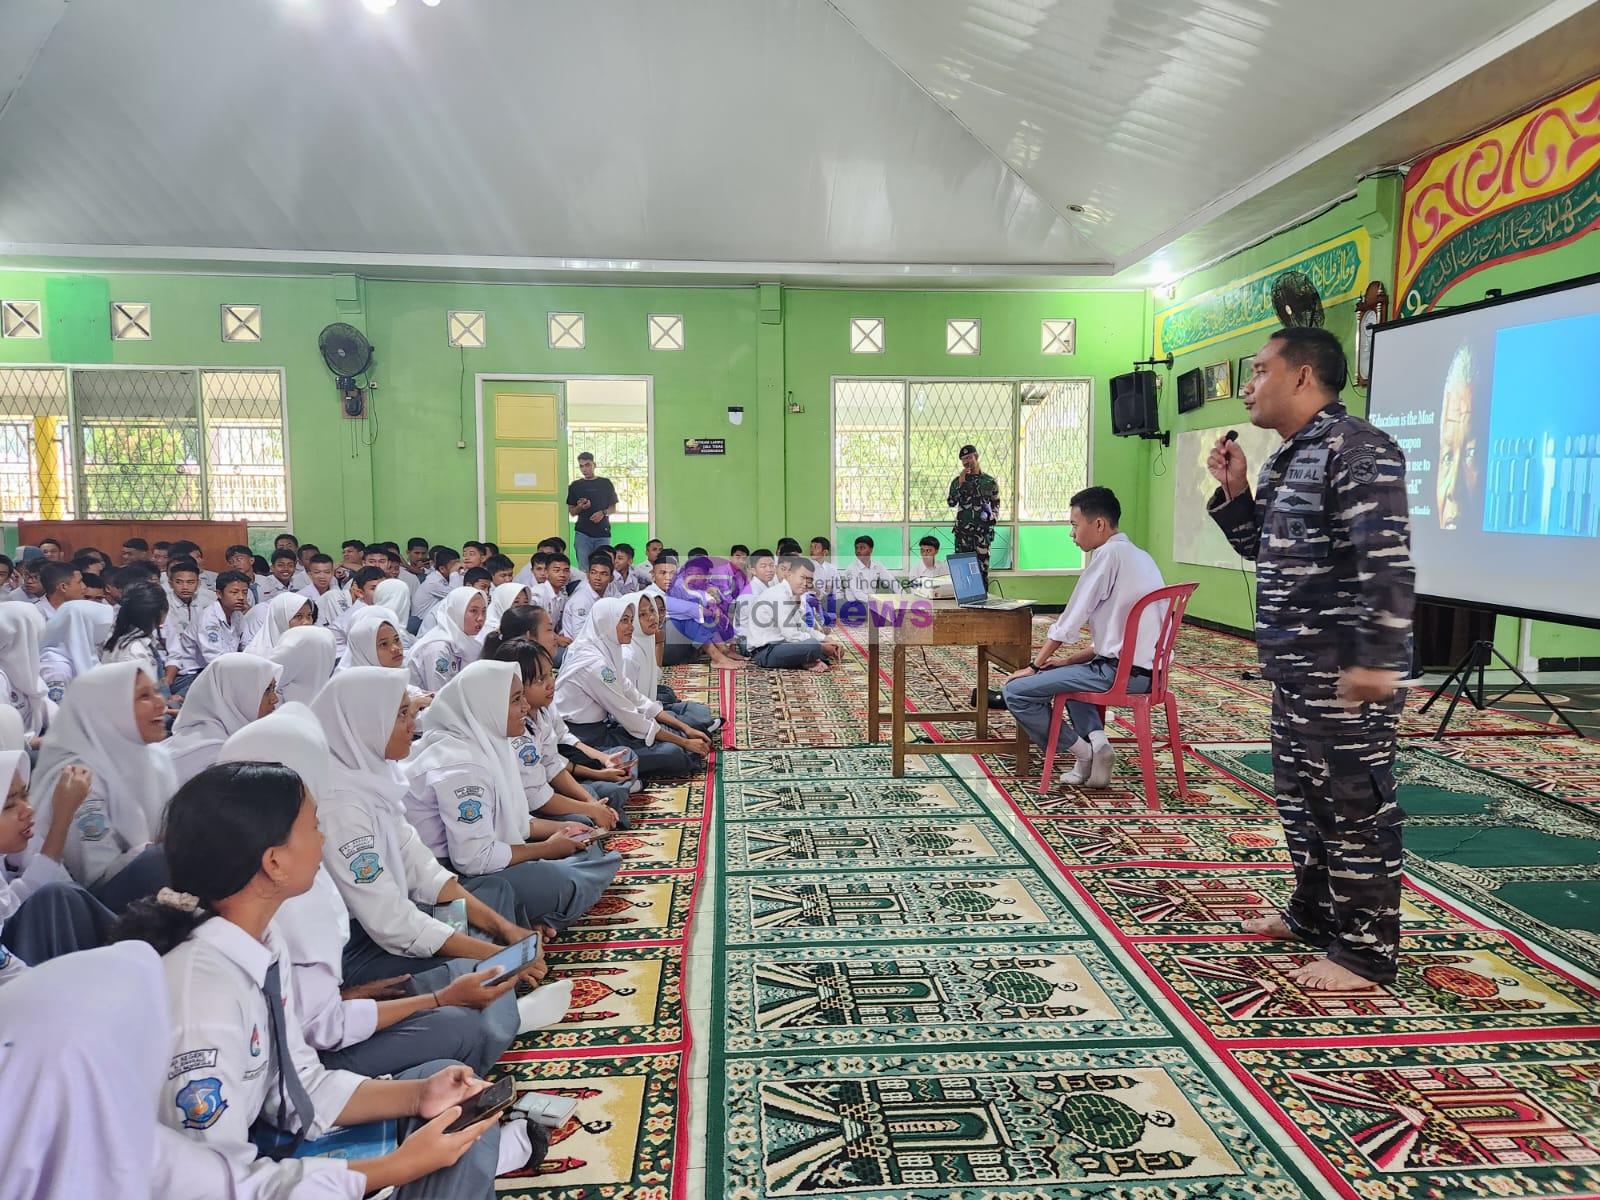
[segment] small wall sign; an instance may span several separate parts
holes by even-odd
[[[689,455],[725,455],[725,438],[691,438],[684,441],[684,454]]]

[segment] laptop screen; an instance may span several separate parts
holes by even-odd
[[[953,592],[958,603],[966,603],[983,599],[987,593],[977,556],[971,552],[948,555],[946,560],[952,583]]]

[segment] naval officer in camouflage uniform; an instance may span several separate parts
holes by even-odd
[[[991,548],[1000,500],[997,480],[981,471],[976,447],[968,443],[962,447],[958,455],[963,470],[952,480],[948,490],[947,506],[957,508],[953,534],[956,552],[976,552],[983,579],[987,585]]]
[[[1277,431],[1286,440],[1262,469],[1252,498],[1245,456],[1237,443],[1219,438],[1209,457],[1209,470],[1221,485],[1207,507],[1236,550],[1256,561],[1258,606],[1256,630],[1263,677],[1274,682],[1271,729],[1276,798],[1295,872],[1296,889],[1284,912],[1246,921],[1247,931],[1298,939],[1328,952],[1295,973],[1301,987],[1347,991],[1393,980],[1396,972],[1402,857],[1400,821],[1394,777],[1397,725],[1405,697],[1398,683],[1409,667],[1414,591],[1403,453],[1387,434],[1347,412],[1338,399],[1347,377],[1345,354],[1327,330],[1295,328],[1275,332],[1254,358],[1252,373],[1241,394],[1253,425]]]

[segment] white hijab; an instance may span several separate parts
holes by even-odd
[[[475,636],[466,634],[463,624],[468,605],[480,594],[476,588],[460,587],[453,590],[434,608],[435,624],[417,638],[407,655],[408,662],[413,655],[432,653],[423,648],[441,642],[448,642],[453,649],[462,656],[464,662],[474,661],[482,649]]]
[[[331,795],[379,793],[398,814],[407,785],[396,765],[383,757],[401,703],[407,695],[408,676],[404,670],[373,667],[352,667],[335,675],[314,699],[310,708],[322,727],[329,748],[332,768]]]
[[[609,667],[620,680],[625,674],[622,644],[617,641],[615,629],[617,624],[631,605],[637,602],[638,593],[626,598],[618,597],[602,598],[593,605],[579,634],[569,646],[563,659],[563,665],[594,658]]]
[[[25,750],[8,748],[0,751],[0,802],[8,794],[13,779],[19,772],[25,786],[31,774],[31,766],[28,755]]]
[[[179,787],[213,763],[226,739],[258,718],[263,692],[280,676],[282,669],[274,662],[251,653],[235,652],[218,656],[202,671],[187,693],[167,743]]]
[[[33,736],[41,732],[48,718],[48,697],[39,673],[39,657],[40,613],[31,603],[0,603],[0,667],[21,705],[18,709],[26,735]],[[10,699],[0,696],[0,704]]]
[[[481,645],[490,631],[498,629],[502,618],[506,612],[516,605],[518,596],[527,593],[532,594],[529,585],[512,582],[495,586],[490,594],[485,623],[476,638]]]
[[[631,600],[635,623],[632,640],[624,649],[624,661],[627,668],[627,678],[646,699],[652,700],[656,698],[661,672],[656,655],[656,635],[643,634],[639,611],[648,597],[638,593]]]
[[[16,708],[0,699],[0,751],[25,751],[27,738],[22,721],[22,717]]]
[[[270,659],[282,669],[278,683],[280,698],[286,702],[309,703],[327,682],[333,670],[337,649],[336,639],[329,630],[314,625],[288,629],[271,652]]]
[[[411,613],[411,590],[402,579],[385,579],[375,587],[373,607],[386,609],[394,614],[398,622],[397,628],[403,637],[407,636]]]
[[[133,695],[138,678],[148,678],[136,662],[100,665],[78,677],[60,707],[42,743],[34,774],[33,794],[38,798],[36,828],[48,828],[50,807],[56,781],[64,767],[81,762],[108,799],[116,828],[130,844],[155,841],[167,803],[177,787],[170,758],[164,745],[146,743],[140,735],[133,714]]]
[[[260,627],[244,648],[245,652],[265,658],[269,655],[290,628],[289,622],[306,606],[311,605],[314,617],[316,609],[312,602],[296,591],[284,591],[275,596],[268,602],[267,613]]]
[[[418,785],[427,773],[451,766],[468,765],[487,768],[496,791],[497,837],[513,846],[527,841],[529,812],[517,762],[506,729],[512,684],[521,685],[520,669],[510,662],[482,661],[471,664],[442,687],[417,722],[423,732],[404,768],[406,776]]]
[[[331,795],[332,766],[327,741],[314,713],[304,704],[291,702],[228,737],[215,761],[279,763],[295,771],[315,801]],[[348,910],[324,867],[319,867],[309,891],[284,902],[274,920],[288,946],[292,962],[328,964],[342,976],[342,952],[349,935]]]
[[[356,621],[348,628],[346,649],[336,665],[336,670],[342,671],[350,667],[363,666],[378,666],[376,642],[382,627],[388,625],[399,633],[402,629],[397,615],[385,607],[372,607],[363,611]]]
[[[49,650],[67,663],[74,678],[99,665],[101,661],[101,653],[115,623],[115,612],[107,605],[87,600],[72,600],[64,603],[47,622],[40,643],[41,654]]]
[[[120,1200],[149,1200],[157,1165],[159,1085],[170,1054],[171,1035],[166,985],[160,957],[148,943],[132,940],[56,958],[26,971],[0,991],[0,1126],[6,1134],[5,1176],[26,1194],[54,1197],[116,1197]]]

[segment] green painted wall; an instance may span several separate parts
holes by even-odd
[[[753,287],[679,288],[420,282],[343,277],[0,271],[0,296],[44,300],[47,338],[0,341],[0,362],[283,367],[285,374],[293,526],[300,535],[326,545],[344,536],[462,538],[477,524],[477,375],[645,375],[653,377],[655,532],[683,550],[697,542],[719,552],[735,541],[771,545],[785,532],[805,540],[829,527],[830,377],[836,375],[1091,377],[1095,380],[1093,478],[1123,495],[1130,534],[1145,537],[1144,446],[1109,435],[1107,380],[1144,353],[1147,301],[1140,292],[939,292],[766,290]],[[342,420],[332,380],[315,348],[319,329],[337,319],[358,325],[375,344],[373,419],[363,423]],[[248,346],[221,343],[219,305],[227,302],[263,305],[263,341]],[[151,302],[152,340],[112,343],[107,312],[112,299]],[[445,313],[452,308],[486,312],[488,347],[461,352],[446,345]],[[885,316],[888,352],[880,356],[850,355],[846,333],[851,315]],[[944,320],[963,316],[983,319],[982,355],[956,358],[944,353]],[[1077,318],[1077,354],[1065,357],[1040,354],[1040,320],[1048,315]],[[550,350],[545,319],[552,310],[586,314],[585,349]],[[685,317],[685,350],[648,351],[646,317],[671,312]],[[1032,577],[1008,589],[1052,603],[1066,599],[1074,577]],[[723,456],[683,456],[680,442],[687,437],[722,437],[728,445]],[[744,422],[733,428],[725,415],[729,405],[744,406]],[[790,398],[804,406],[803,414],[787,413]],[[356,300],[336,302],[341,287]]]
[[[1216,287],[1247,276],[1357,227],[1365,226],[1371,238],[1370,277],[1384,282],[1391,291],[1394,255],[1393,229],[1399,206],[1399,177],[1380,177],[1362,181],[1356,196],[1309,221],[1182,280],[1173,299],[1158,302],[1158,309],[1166,309]],[[1188,611],[1193,615],[1244,630],[1252,627],[1253,574],[1175,561],[1173,554],[1174,469],[1172,452],[1154,444],[1143,447],[1153,479],[1148,506],[1148,527],[1153,533],[1147,545],[1169,582],[1196,581],[1200,584]],[[1212,428],[1222,430],[1248,423],[1235,380],[1234,398],[1207,402],[1200,409],[1181,415],[1176,412],[1176,380],[1184,371],[1225,360],[1233,363],[1260,348],[1271,331],[1257,331],[1177,356],[1170,374],[1163,369],[1159,403],[1163,428],[1179,431]],[[1355,305],[1353,301],[1328,307],[1324,324],[1339,336],[1348,354],[1354,355]],[[1351,386],[1344,398],[1352,411],[1364,415],[1367,406],[1364,392]]]

